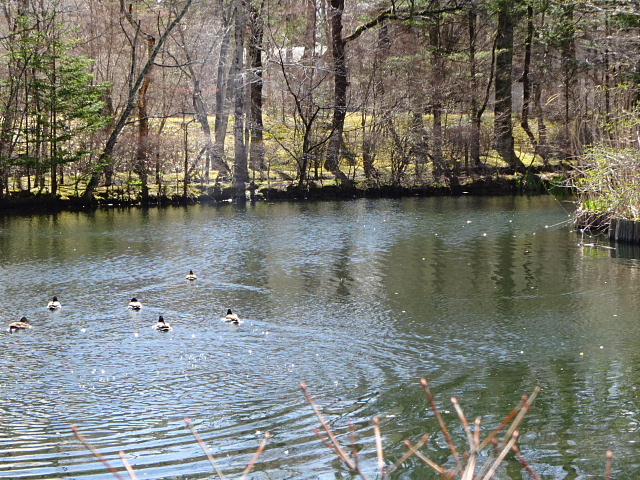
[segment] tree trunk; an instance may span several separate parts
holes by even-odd
[[[250,95],[250,109],[249,128],[251,136],[250,139],[250,165],[252,170],[258,170],[262,179],[265,167],[264,158],[265,154],[263,136],[263,75],[262,52],[263,48],[264,22],[262,15],[263,2],[257,9],[255,6],[250,7],[251,31],[250,41],[248,53],[251,64]]]
[[[508,1],[501,1],[499,5],[498,18],[498,27],[496,38],[495,100],[494,109],[494,141],[497,152],[510,167],[518,171],[525,171],[525,166],[517,156],[514,149],[514,143],[512,117],[512,71],[515,13],[512,3]]]
[[[537,141],[529,125],[528,119],[529,117],[531,101],[531,81],[529,75],[530,71],[533,34],[533,7],[528,4],[527,11],[527,29],[525,41],[525,52],[523,66],[523,72],[521,80],[523,84],[523,99],[521,117],[521,126],[527,135],[535,151],[537,150]]]
[[[544,112],[542,106],[542,86],[539,82],[534,85],[534,109],[537,121],[537,127],[539,139],[538,146],[542,156],[544,159],[548,159],[550,151],[549,145],[547,139],[547,128],[544,119]]]
[[[14,135],[14,129],[18,115],[18,106],[20,94],[20,82],[18,78],[25,74],[8,61],[7,67],[6,78],[7,83],[4,87],[4,100],[2,103],[3,109],[1,113],[0,132],[0,171],[0,199],[9,194],[9,161],[13,157],[15,145],[13,141]],[[11,18],[8,13],[9,11],[5,8],[4,12],[6,20],[11,32],[15,33],[20,30],[19,19],[27,13],[29,4],[28,0],[21,0],[16,3],[17,8],[15,16]],[[26,36],[29,34],[22,31],[21,36]]]
[[[565,148],[567,155],[572,156],[575,154],[572,147],[570,128],[573,117],[571,110],[571,101],[575,88],[575,76],[577,68],[575,41],[574,10],[574,5],[568,4],[562,6],[562,15],[560,25],[561,30],[560,45],[563,79],[564,115]],[[608,62],[608,52],[605,52],[605,63]],[[607,85],[605,85],[605,100],[608,92]]]
[[[444,70],[445,66],[442,55],[440,40],[440,16],[436,15],[432,21],[432,25],[429,31],[429,39],[431,50],[431,56],[433,68],[433,85],[431,95],[431,103],[433,118],[433,124],[432,128],[433,136],[433,152],[432,150],[434,176],[436,180],[445,173],[445,168],[442,149],[443,143],[442,123],[443,113],[443,101],[442,90],[446,75]]]
[[[50,194],[54,199],[57,195],[58,183],[57,172],[58,152],[57,129],[57,118],[58,114],[57,109],[58,106],[56,101],[51,103],[49,110],[49,120],[51,132],[49,144],[49,157],[51,165],[50,170]],[[58,85],[57,76],[57,60],[54,54],[52,59],[50,76],[51,74],[51,87],[57,92]]]
[[[246,183],[249,179],[247,160],[247,154],[244,136],[244,118],[245,85],[244,87],[245,73],[243,67],[244,39],[245,17],[243,9],[244,5],[238,2],[235,8],[235,17],[234,34],[235,52],[231,76],[233,78],[234,94],[234,158],[232,186],[234,199],[238,201],[246,201]]]
[[[316,75],[318,71],[318,53],[316,48],[317,28],[317,13],[315,0],[304,0],[304,8],[305,28],[302,36],[303,54],[300,60],[301,65],[299,69],[300,85],[300,93],[297,98],[299,114],[304,127],[301,164],[299,166],[299,180],[298,185],[301,187],[307,183],[311,174],[311,168],[313,168],[313,180],[320,181],[320,164],[317,152],[312,152],[325,140],[314,139],[314,132],[318,131],[313,127],[320,109],[315,101],[317,87],[316,80]]]
[[[9,90],[2,114],[2,120],[0,123],[0,159],[5,160],[0,166],[0,198],[4,197],[5,193],[8,189],[8,167],[3,164],[13,156],[13,131],[15,120],[15,115],[18,98],[18,91],[12,81],[10,76],[10,83]]]
[[[479,114],[477,66],[476,53],[476,30],[477,14],[475,10],[471,8],[468,14],[469,53],[471,89],[471,96],[470,100],[471,104],[470,147],[470,156],[473,167],[479,167],[481,163],[480,158],[481,151],[480,144],[480,137],[481,117]]]
[[[199,79],[193,76],[193,90],[192,101],[196,119],[200,125],[205,141],[204,147],[206,156],[205,169],[205,180],[208,184],[210,177],[210,170],[212,167],[219,171],[230,173],[230,169],[227,162],[215,155],[215,150],[211,135],[211,130],[208,118],[208,111],[202,97],[201,85]]]
[[[525,42],[525,53],[523,65],[523,73],[522,77],[523,89],[523,101],[521,117],[521,126],[526,133],[534,149],[535,153],[540,155],[545,165],[549,164],[545,149],[540,148],[539,143],[529,125],[528,121],[532,103],[531,100],[532,82],[530,76],[530,71],[533,37],[534,32],[533,19],[533,8],[530,4],[527,8],[527,30]]]
[[[138,113],[138,134],[135,163],[134,164],[134,170],[140,179],[141,183],[141,202],[146,205],[149,201],[148,172],[148,151],[150,127],[147,106],[147,95],[148,89],[151,83],[151,68],[145,76],[138,93],[137,107]],[[151,36],[146,36],[147,46],[147,57],[150,58],[153,52],[153,47],[156,39]]]
[[[232,32],[232,28],[231,21],[227,21],[224,26],[225,30],[220,47],[216,80],[216,91],[215,95],[216,103],[215,111],[214,134],[215,140],[213,152],[214,161],[220,164],[226,164],[224,159],[225,155],[225,141],[228,125],[228,114],[226,109],[225,102],[227,95],[227,88],[229,80],[229,70],[227,65]]]
[[[376,52],[374,59],[372,73],[372,79],[380,79],[380,81],[372,82],[370,89],[372,94],[371,103],[374,108],[368,109],[363,105],[361,121],[362,133],[362,155],[363,167],[365,178],[369,181],[378,183],[379,173],[375,166],[376,149],[384,121],[380,121],[376,114],[377,98],[381,98],[381,111],[388,112],[388,106],[385,100],[385,83],[381,77],[380,66],[384,60],[388,57],[390,48],[392,44],[387,24],[383,22],[378,31]],[[368,110],[372,110],[370,115]]]
[[[330,17],[332,40],[332,50],[334,69],[334,102],[333,117],[331,127],[332,132],[328,144],[327,153],[325,163],[325,168],[333,174],[339,182],[346,182],[348,177],[340,170],[339,165],[341,150],[342,149],[344,124],[346,113],[347,87],[348,89],[347,73],[345,53],[345,43],[342,37],[342,16],[344,9],[345,0],[330,0]]]

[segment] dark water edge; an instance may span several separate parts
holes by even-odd
[[[249,186],[249,198],[237,198],[232,188],[223,188],[218,186],[206,187],[201,194],[191,196],[175,195],[152,196],[147,200],[112,197],[102,194],[90,200],[80,197],[60,198],[45,194],[29,192],[20,192],[0,198],[0,213],[43,213],[59,211],[76,211],[89,210],[106,207],[134,207],[138,206],[153,207],[204,204],[211,204],[233,201],[268,201],[333,200],[367,198],[395,198],[474,195],[479,196],[502,196],[524,194],[570,194],[569,189],[559,188],[553,181],[538,175],[530,174],[524,177],[487,176],[475,179],[471,183],[461,184],[453,183],[449,185],[433,184],[409,186],[393,185],[383,185],[372,187],[363,187],[355,184],[318,186],[313,184],[306,187],[292,185],[282,188],[267,188],[253,189]]]

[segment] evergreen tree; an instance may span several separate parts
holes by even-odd
[[[7,97],[13,104],[4,104],[4,110],[13,112],[14,122],[3,134],[4,139],[14,145],[11,155],[2,159],[3,164],[9,166],[19,164],[35,168],[40,189],[44,187],[44,171],[48,170],[50,174],[50,194],[55,196],[58,188],[58,167],[63,164],[77,161],[89,152],[83,146],[83,136],[103,126],[108,119],[101,115],[103,104],[102,97],[107,85],[93,85],[93,77],[89,72],[91,60],[84,56],[75,56],[70,53],[78,40],[71,40],[73,32],[63,32],[63,25],[57,21],[55,11],[39,13],[38,18],[25,14],[18,18],[19,32],[29,32],[15,35],[7,59],[9,72],[15,72],[6,82],[21,94]]]
[[[42,63],[40,72],[42,79],[38,93],[42,95],[42,101],[44,114],[39,122],[45,133],[42,138],[49,150],[44,153],[51,174],[50,194],[55,195],[57,191],[57,169],[59,165],[76,161],[88,153],[80,141],[82,136],[104,126],[109,119],[101,115],[104,104],[102,97],[107,85],[93,85],[93,77],[89,72],[91,60],[83,56],[72,56],[68,54],[72,44],[62,39],[53,38],[41,58]]]

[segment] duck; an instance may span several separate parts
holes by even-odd
[[[173,330],[170,324],[164,320],[163,316],[159,316],[158,322],[152,327],[156,330],[166,332]]]
[[[57,310],[61,308],[61,304],[58,300],[57,296],[54,296],[52,300],[48,303],[47,308],[50,310]]]
[[[197,279],[197,277],[194,273],[192,269],[191,271],[190,269],[189,274],[187,274],[185,278],[188,280],[192,281]]]
[[[129,303],[128,306],[129,309],[138,311],[139,310],[141,309],[142,305],[140,301],[138,301],[136,297],[133,297]]]
[[[222,320],[228,323],[236,324],[237,325],[241,323],[241,321],[238,315],[233,313],[231,309],[228,309],[226,315]]]
[[[8,330],[11,333],[16,333],[14,332],[25,330],[33,328],[32,327],[29,321],[26,317],[23,316],[19,321],[14,322],[9,325]]]

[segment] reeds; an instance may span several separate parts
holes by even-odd
[[[430,435],[426,434],[415,444],[408,440],[403,441],[407,451],[395,463],[391,464],[385,460],[382,436],[379,419],[373,417],[373,429],[376,448],[376,479],[385,480],[411,457],[416,457],[438,473],[443,480],[490,480],[495,478],[497,471],[509,453],[513,453],[515,458],[534,480],[542,480],[526,460],[518,448],[519,428],[540,390],[537,386],[530,395],[523,395],[520,401],[498,426],[493,429],[481,441],[481,417],[477,417],[471,425],[457,399],[452,396],[451,401],[466,434],[467,444],[462,454],[456,446],[432,394],[426,379],[421,379],[422,387],[450,451],[454,466],[448,467],[440,465],[421,450],[428,442]],[[353,424],[348,424],[350,448],[343,446],[308,390],[306,384],[300,383],[303,393],[320,422],[321,428],[313,429],[324,445],[334,453],[350,471],[364,480],[370,480],[364,471],[356,444],[356,433]],[[206,455],[219,479],[226,480],[225,476],[217,464],[211,451],[195,429],[189,418],[185,417],[185,421],[192,434]],[[118,480],[126,480],[81,434],[76,426],[71,426],[79,441],[89,449]],[[245,480],[256,464],[268,442],[270,435],[268,431],[239,480]],[[604,480],[612,480],[613,462],[613,452],[607,451]],[[131,480],[137,480],[136,474],[128,463],[125,453],[121,450],[120,457]],[[491,449],[488,453],[480,454],[486,449]]]

